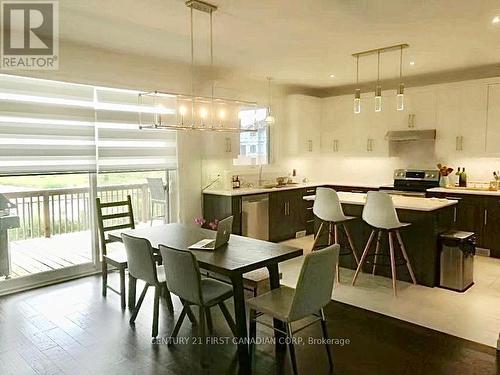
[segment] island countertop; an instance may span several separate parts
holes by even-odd
[[[457,204],[457,200],[434,198],[412,197],[396,195],[391,195],[395,208],[404,210],[421,211],[433,211]],[[361,193],[338,192],[339,199],[342,204],[361,205],[366,205],[366,198],[367,194]],[[302,198],[307,201],[314,201],[316,195],[309,195]]]

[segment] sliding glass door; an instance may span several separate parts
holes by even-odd
[[[131,196],[137,225],[154,225],[177,220],[177,157],[175,132],[139,129],[139,115],[145,121],[154,121],[155,107],[150,103],[138,104],[138,91],[133,91],[28,78],[0,74],[0,294],[98,271],[100,259],[94,201],[98,197],[105,201],[123,200]]]

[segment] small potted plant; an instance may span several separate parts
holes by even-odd
[[[453,172],[453,168],[449,167],[446,166],[439,163],[437,166],[439,170],[440,174],[440,179],[439,183],[440,187],[446,188],[451,186],[449,175]]]
[[[194,221],[194,223],[198,225],[202,228],[206,229],[217,230],[218,228],[219,221],[220,220],[216,219],[212,222],[208,222],[206,219],[202,218],[195,218]]]

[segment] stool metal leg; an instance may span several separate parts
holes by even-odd
[[[316,233],[312,247],[312,251],[314,251],[315,248],[318,240],[320,237],[324,224],[325,223],[321,222],[317,233]]]
[[[367,256],[372,242],[375,234],[375,230],[372,230],[372,231],[366,245],[359,263],[355,273],[352,282],[353,287],[360,271]]]
[[[396,273],[396,268],[394,251],[393,234],[390,230],[388,233],[389,242],[390,254],[391,267],[392,279],[393,290],[394,296],[397,296],[396,281],[397,276]]]
[[[380,253],[380,244],[381,240],[382,232],[380,229],[378,232],[376,247],[375,253],[374,262],[372,270],[372,275],[375,275],[376,268],[376,264],[378,260],[378,256]]]
[[[402,253],[404,258],[406,262],[406,265],[407,267],[413,282],[413,284],[417,284],[415,275],[414,274],[410,261],[406,252],[406,250],[399,231],[398,229],[396,232],[396,234]]]

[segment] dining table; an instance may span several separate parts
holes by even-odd
[[[213,239],[216,235],[216,231],[205,229],[195,225],[174,223],[166,224],[120,231],[108,232],[110,240],[121,241],[121,233],[125,233],[131,236],[147,239],[151,244],[155,252],[159,254],[159,244],[172,248],[191,251],[195,256],[201,269],[213,272],[227,277],[232,282],[234,297],[234,306],[236,329],[236,341],[239,361],[241,366],[250,368],[250,362],[247,327],[247,322],[243,278],[245,273],[266,267],[269,273],[270,289],[280,288],[278,263],[303,255],[302,249],[281,244],[231,234],[229,242],[214,250],[188,250],[189,246],[203,239]],[[134,278],[129,277],[129,306],[135,306],[136,282]],[[284,327],[282,322],[275,320],[273,324],[276,329],[284,332]]]

